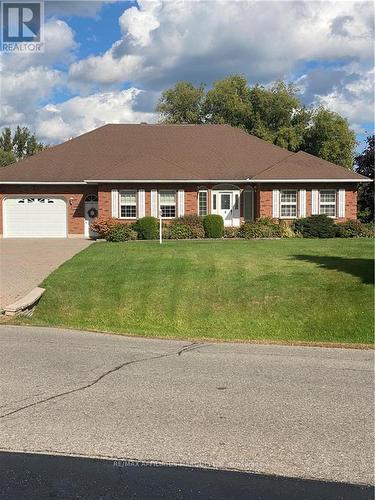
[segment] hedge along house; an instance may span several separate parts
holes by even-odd
[[[5,237],[91,237],[90,223],[95,216],[113,217],[126,223],[147,215],[158,217],[160,209],[164,220],[189,214],[218,214],[222,216],[226,226],[238,226],[243,222],[265,216],[289,220],[314,214],[325,214],[339,221],[356,218],[357,204],[357,189],[360,183],[370,181],[363,176],[303,152],[293,153],[226,125],[119,125],[104,126],[14,164],[0,169],[0,232]]]

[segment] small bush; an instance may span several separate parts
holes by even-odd
[[[246,223],[242,225],[239,231],[239,236],[246,239],[263,238],[281,238],[283,233],[281,225],[274,223],[272,219],[268,218],[261,218],[253,223]]]
[[[363,223],[358,220],[348,220],[344,222],[337,224],[338,230],[338,236],[346,238],[364,237],[368,235],[368,229]]]
[[[330,218],[325,215],[313,215],[306,218],[297,219],[293,224],[293,230],[298,233],[307,238],[332,238],[338,236],[338,232],[339,230],[333,219]]]
[[[180,217],[173,220],[171,224],[172,226],[174,223],[178,224],[182,224],[190,228],[191,235],[190,238],[205,238],[205,233],[203,223],[203,219],[197,215],[185,215],[187,216]]]
[[[220,215],[212,214],[204,217],[203,222],[204,230],[206,238],[222,238],[224,234],[224,220]]]
[[[240,228],[238,227],[225,227],[224,230],[224,238],[228,239],[231,238],[238,238],[239,236],[239,232]]]
[[[184,224],[177,222],[174,223],[169,225],[169,229],[168,234],[170,239],[190,239],[194,236],[192,236],[192,231],[190,227]]]
[[[106,236],[107,241],[114,242],[121,242],[131,240],[137,240],[137,233],[130,226],[125,224],[118,223],[112,227],[108,232]]]
[[[368,208],[364,210],[359,212],[358,212],[357,216],[359,220],[363,223],[368,223],[373,222],[374,216],[370,209]]]
[[[159,229],[159,220],[151,216],[147,216],[140,219],[133,224],[133,228],[137,233],[139,239],[148,240],[158,239]]]
[[[293,238],[297,237],[296,233],[293,230],[290,224],[286,223],[288,222],[284,220],[280,220],[279,225],[280,225],[281,235],[282,238]]]
[[[375,236],[375,225],[372,221],[371,223],[367,223],[363,224],[365,232],[365,236],[368,237],[374,238]]]
[[[90,226],[92,230],[96,232],[100,237],[105,238],[112,228],[118,224],[119,224],[117,220],[113,218],[103,217],[96,217]]]

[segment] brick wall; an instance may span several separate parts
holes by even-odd
[[[356,186],[351,184],[333,184],[329,183],[323,184],[307,184],[303,185],[283,183],[281,187],[280,184],[269,184],[257,185],[256,190],[257,210],[256,217],[272,217],[272,193],[273,189],[306,189],[306,214],[307,216],[311,215],[311,193],[312,189],[345,189],[345,218],[337,218],[336,221],[341,222],[350,219],[357,219],[357,193]]]
[[[66,200],[67,206],[68,228],[68,234],[73,235],[83,235],[84,231],[84,200],[87,194],[96,194],[96,186],[19,186],[1,185],[0,202],[0,235],[3,231],[3,220],[2,216],[3,200],[8,196],[19,196],[37,195],[41,197],[60,197]]]

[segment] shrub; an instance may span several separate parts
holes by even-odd
[[[297,237],[296,233],[293,230],[290,224],[286,223],[288,222],[284,220],[280,220],[279,225],[280,225],[281,237],[284,238],[292,238]]]
[[[171,224],[173,225],[175,223],[182,224],[190,228],[191,232],[190,238],[205,238],[205,233],[203,223],[203,219],[197,215],[187,215],[173,220]]]
[[[117,220],[113,218],[103,217],[96,217],[90,226],[92,230],[96,232],[100,237],[106,238],[107,235],[112,228],[118,224],[119,224]]]
[[[240,228],[238,227],[225,227],[224,230],[224,238],[238,238],[239,236],[239,232]]]
[[[338,227],[333,220],[325,215],[313,215],[306,218],[297,219],[293,224],[293,230],[298,233],[300,233],[303,237],[312,238],[332,238],[337,236],[339,231]]]
[[[108,232],[106,236],[107,241],[114,242],[121,242],[131,240],[137,240],[137,233],[130,226],[125,224],[118,223],[112,227]]]
[[[375,236],[375,226],[373,222],[369,223],[367,223],[363,224],[365,232],[365,236],[374,238]]]
[[[204,217],[203,222],[204,230],[206,238],[222,238],[224,234],[224,220],[220,215],[212,214]]]
[[[345,238],[363,237],[368,235],[368,230],[366,226],[361,222],[357,220],[348,220],[344,222],[337,224],[338,230],[338,236]]]
[[[264,217],[257,220],[253,223],[246,223],[242,225],[239,231],[239,236],[246,239],[261,238],[281,238],[283,233],[281,225],[274,223],[272,219]]]
[[[140,219],[134,223],[133,228],[137,233],[139,239],[147,240],[158,239],[159,230],[158,225],[159,227],[159,220],[151,216],[147,216]]]
[[[187,225],[177,222],[175,222],[171,224],[170,223],[169,228],[168,235],[170,239],[190,239],[193,237],[191,228]]]
[[[372,214],[370,209],[368,208],[364,210],[359,212],[357,216],[359,220],[363,223],[369,223],[373,221],[373,214]]]

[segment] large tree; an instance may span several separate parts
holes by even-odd
[[[374,180],[375,147],[375,135],[371,135],[366,138],[367,146],[360,154],[355,157],[355,169],[358,173],[368,177]],[[359,211],[362,212],[362,218],[366,221],[370,221],[374,220],[374,182],[369,183],[361,186],[358,192],[358,199]]]
[[[177,83],[174,87],[164,91],[157,106],[157,112],[159,112],[164,122],[169,123],[187,123],[192,124],[201,123],[203,119],[202,111],[203,102],[205,93],[204,90],[204,86],[194,87],[191,83],[182,81]]]
[[[46,145],[38,141],[35,136],[27,127],[23,127],[17,126],[17,127],[13,134],[9,126],[3,129],[0,135],[0,166],[5,166],[41,151],[47,147]]]
[[[161,114],[161,121],[168,123],[210,123],[229,124],[243,129],[256,136],[292,151],[297,151],[301,149],[348,168],[352,168],[355,144],[355,137],[346,120],[339,115],[321,107],[314,109],[305,107],[301,101],[297,89],[294,85],[279,81],[270,87],[256,85],[251,87],[243,75],[233,75],[214,83],[212,89],[205,92],[204,86],[194,87],[191,83],[181,82],[163,92],[156,110]]]
[[[302,145],[302,149],[307,152],[342,166],[346,168],[351,169],[353,165],[354,155],[354,149],[356,145],[356,140],[354,132],[350,129],[347,120],[338,114],[321,107],[313,112],[311,122],[304,135],[304,139]]]

